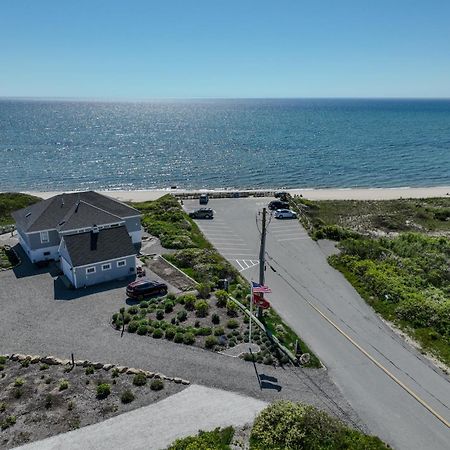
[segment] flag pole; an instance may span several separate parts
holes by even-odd
[[[249,328],[249,348],[251,346],[251,342],[252,326],[252,313],[253,295],[253,284],[251,281],[251,286],[250,305],[250,309]]]

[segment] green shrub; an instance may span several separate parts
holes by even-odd
[[[94,374],[95,370],[93,366],[91,365],[87,367],[86,366],[85,373],[87,375],[89,375]]]
[[[3,364],[0,364],[0,371],[3,371],[5,367]],[[5,374],[2,374],[2,378],[4,375]]]
[[[211,321],[212,319],[212,323],[216,325],[220,323],[220,316],[218,314],[214,313],[212,316]]]
[[[139,325],[137,329],[137,334],[140,335],[146,335],[148,331],[148,326],[144,324],[139,324]]]
[[[205,432],[200,430],[198,436],[190,436],[177,440],[170,446],[168,450],[227,450],[231,448],[230,446],[234,435],[234,430],[231,426],[223,429],[217,428],[214,430]]]
[[[163,389],[164,388],[164,384],[162,380],[158,379],[153,379],[150,385],[151,390],[158,391]]]
[[[168,293],[166,297],[168,301],[169,300],[174,301],[176,300],[176,295],[173,293]]]
[[[49,366],[48,364],[41,364],[39,370],[46,370],[50,367]]]
[[[30,360],[28,359],[26,359],[20,362],[21,366],[25,368],[29,366],[30,362]]]
[[[212,329],[209,327],[202,327],[198,329],[196,334],[202,336],[208,336],[212,334]]]
[[[165,313],[171,313],[173,311],[174,307],[174,305],[172,301],[166,301],[164,304],[164,309]]]
[[[140,301],[139,308],[143,309],[147,309],[149,306],[149,302],[147,301],[142,301],[141,303]]]
[[[364,435],[357,431],[348,429],[343,423],[323,412],[309,405],[298,404],[287,401],[278,401],[265,408],[256,418],[251,433],[252,448],[259,449],[359,449],[381,450],[389,448],[377,438]]]
[[[143,373],[141,372],[133,376],[133,384],[137,386],[142,386],[146,385],[147,381],[146,375]]]
[[[164,333],[162,329],[160,328],[158,328],[154,330],[152,337],[156,339],[159,339],[163,337]]]
[[[7,404],[5,402],[1,402],[0,405],[0,412],[5,412],[7,408]]]
[[[96,389],[98,399],[103,399],[109,396],[111,391],[110,389],[110,385],[107,383],[102,383],[97,386],[97,391]]]
[[[6,364],[7,360],[8,359],[4,356],[0,356],[0,364],[2,365]]]
[[[206,299],[209,297],[211,290],[209,283],[201,283],[197,285],[198,296],[201,298]]]
[[[20,387],[24,385],[25,383],[25,381],[21,378],[16,378],[14,382],[14,386],[16,387]]]
[[[205,340],[205,348],[209,349],[213,349],[219,343],[217,337],[213,336],[208,336]]]
[[[187,345],[191,345],[195,343],[195,336],[193,333],[189,332],[187,333],[185,333],[183,337],[183,343]]]
[[[162,320],[164,317],[164,310],[160,309],[156,311],[156,319],[158,320]]]
[[[222,327],[216,327],[218,328],[214,328],[214,335],[217,336],[221,336],[225,334],[224,328]]]
[[[0,422],[1,429],[4,430],[12,426],[16,423],[16,417],[12,415],[7,417],[6,418],[5,420]]]
[[[197,300],[196,296],[192,294],[186,294],[182,296],[184,303],[184,308],[189,311],[190,311],[194,310],[195,304]]]
[[[121,395],[121,402],[125,404],[131,403],[135,398],[135,397],[131,390],[127,389]]]
[[[60,391],[68,389],[69,385],[68,381],[63,379],[63,380],[60,381],[59,388]]]
[[[139,313],[139,307],[137,306],[132,306],[127,310],[128,314],[133,315],[135,315]]]
[[[235,329],[239,327],[239,322],[235,319],[231,319],[227,321],[227,328],[231,329]]]
[[[128,324],[127,331],[130,333],[135,333],[137,330],[139,326],[139,322],[135,320],[133,320]]]
[[[113,368],[112,371],[112,378],[116,378],[120,376],[120,373],[118,369],[117,368]]]
[[[165,338],[169,340],[173,340],[176,333],[176,329],[174,328],[167,328],[165,331]]]
[[[184,322],[187,318],[187,312],[186,310],[182,310],[177,313],[177,318],[180,322]]]
[[[199,317],[206,317],[208,313],[209,309],[209,305],[207,301],[203,300],[198,300],[195,304],[196,315]]]
[[[237,304],[233,301],[232,300],[228,300],[226,305],[227,309],[227,314],[232,317],[236,317],[237,316],[238,308]]]
[[[215,292],[215,296],[217,300],[216,303],[217,307],[222,308],[226,306],[228,299],[228,293],[224,290],[218,290],[216,291]]]
[[[179,332],[175,334],[174,341],[176,343],[182,343],[184,340],[184,334]]]

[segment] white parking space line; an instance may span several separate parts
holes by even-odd
[[[221,250],[249,250],[250,252],[250,249],[243,247],[245,248],[241,247],[216,247],[216,249]]]
[[[239,265],[241,270],[244,270],[244,268],[240,262],[238,261],[240,260],[235,260],[238,265]]]
[[[257,260],[242,260],[236,259],[235,262],[239,265],[240,269],[239,271],[242,272],[253,267],[254,267],[259,264],[259,261]]]
[[[234,259],[234,257],[239,256],[245,256],[252,257],[256,258],[256,255],[251,253],[229,253],[223,252],[222,255],[228,258]]]

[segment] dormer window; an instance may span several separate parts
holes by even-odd
[[[49,241],[49,232],[47,231],[44,231],[40,232],[40,237],[41,243],[48,243]]]

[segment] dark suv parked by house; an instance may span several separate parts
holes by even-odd
[[[208,204],[209,198],[208,194],[201,194],[199,198],[199,202],[200,204],[204,204],[204,205]]]
[[[161,282],[142,279],[140,279],[129,284],[126,289],[126,293],[129,298],[137,299],[141,300],[147,297],[154,295],[163,295],[167,294],[168,288],[166,284]]]
[[[212,219],[214,214],[212,209],[208,208],[201,208],[189,213],[189,217],[196,219]]]
[[[278,200],[274,200],[269,203],[268,207],[270,210],[285,209],[289,209],[289,203],[287,202],[282,201]]]

